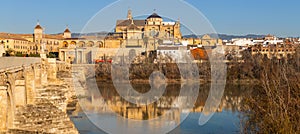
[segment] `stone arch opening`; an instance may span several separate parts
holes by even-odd
[[[77,43],[75,42],[77,41],[71,41],[70,44],[70,46],[75,47]]]
[[[96,44],[96,47],[103,48],[104,48],[104,45],[102,41],[98,41]]]
[[[79,41],[77,45],[77,47],[84,47],[85,46],[85,42],[83,41]]]
[[[93,41],[89,41],[87,44],[87,47],[93,47],[94,46],[94,42]]]
[[[63,42],[63,47],[68,47],[68,42],[66,41]]]

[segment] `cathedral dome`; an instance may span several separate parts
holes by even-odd
[[[154,13],[148,17],[147,18],[147,19],[154,18],[162,18],[162,17],[155,13]]]
[[[42,29],[42,28],[38,23],[35,28],[36,29]]]

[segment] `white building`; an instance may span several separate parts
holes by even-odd
[[[271,44],[279,44],[284,42],[284,41],[277,38],[276,36],[272,35],[268,34],[270,35],[265,36],[264,40],[266,41],[263,42],[263,46],[267,46]]]
[[[263,44],[265,41],[266,40],[260,39],[254,39],[253,42],[255,44]]]
[[[263,45],[266,46],[272,44],[276,44],[285,42],[282,40],[275,39],[273,40],[267,40],[263,42]]]
[[[236,39],[232,39],[231,42],[227,42],[226,45],[240,46],[245,47],[250,45],[254,45],[253,40],[252,39],[242,38],[234,38]]]
[[[172,59],[172,62],[179,63],[185,63],[186,61],[185,57],[189,55],[191,51],[187,50],[187,46],[179,45],[160,45],[159,47],[158,45],[157,51],[158,57],[163,57],[161,58],[167,57]]]

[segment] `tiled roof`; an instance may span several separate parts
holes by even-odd
[[[47,34],[42,36],[47,39],[52,39],[63,40],[63,38],[64,40],[63,35],[59,34],[60,35],[47,35]]]
[[[67,27],[64,32],[65,33],[71,33],[69,29]]]
[[[43,28],[39,25],[36,25],[35,29],[41,29]]]
[[[163,18],[158,15],[159,14],[154,13],[148,17],[147,18],[147,19],[152,18]]]
[[[127,26],[131,24],[131,20],[117,20],[117,26]],[[137,26],[145,26],[145,20],[133,20],[133,23]]]
[[[127,28],[130,30],[139,30],[139,28],[134,24],[130,24]]]
[[[26,39],[22,38],[22,34],[18,35],[20,34],[14,34],[4,33],[0,33],[0,38],[3,39],[10,39],[17,40],[28,41]]]

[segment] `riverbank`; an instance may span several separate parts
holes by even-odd
[[[254,79],[247,79],[245,80],[228,80],[227,79],[226,84],[235,84],[239,85],[237,84],[246,85],[253,85],[262,83],[258,80]],[[130,83],[135,84],[148,84],[150,83],[149,79],[130,79]],[[180,79],[167,79],[166,82],[168,84],[180,84],[184,82]],[[105,83],[111,83],[114,82],[110,79],[105,79],[96,77],[96,81],[98,82]],[[210,84],[211,82],[211,80],[199,79],[199,84]]]
[[[149,78],[153,72],[159,72],[164,75],[165,79],[166,79],[166,83],[181,83],[185,80],[182,75],[176,63],[155,64],[153,63],[146,63],[144,64],[134,64],[129,66],[128,73],[126,73],[126,68],[119,69],[115,70],[113,70],[114,72],[113,73],[121,76],[126,78],[122,78],[122,79],[129,78],[130,82],[138,84],[139,83],[149,83]],[[112,64],[108,63],[103,63],[105,64],[99,64],[95,66],[95,72],[96,80],[100,82],[112,82]],[[198,69],[197,73],[198,71],[199,82],[202,84],[211,83],[211,71],[210,64],[208,63],[197,63]],[[226,81],[226,83],[237,84],[257,84],[261,82],[257,79],[252,77],[237,77],[227,76]],[[234,71],[236,74],[235,68],[231,68],[233,67],[227,69],[227,75],[231,75]]]

